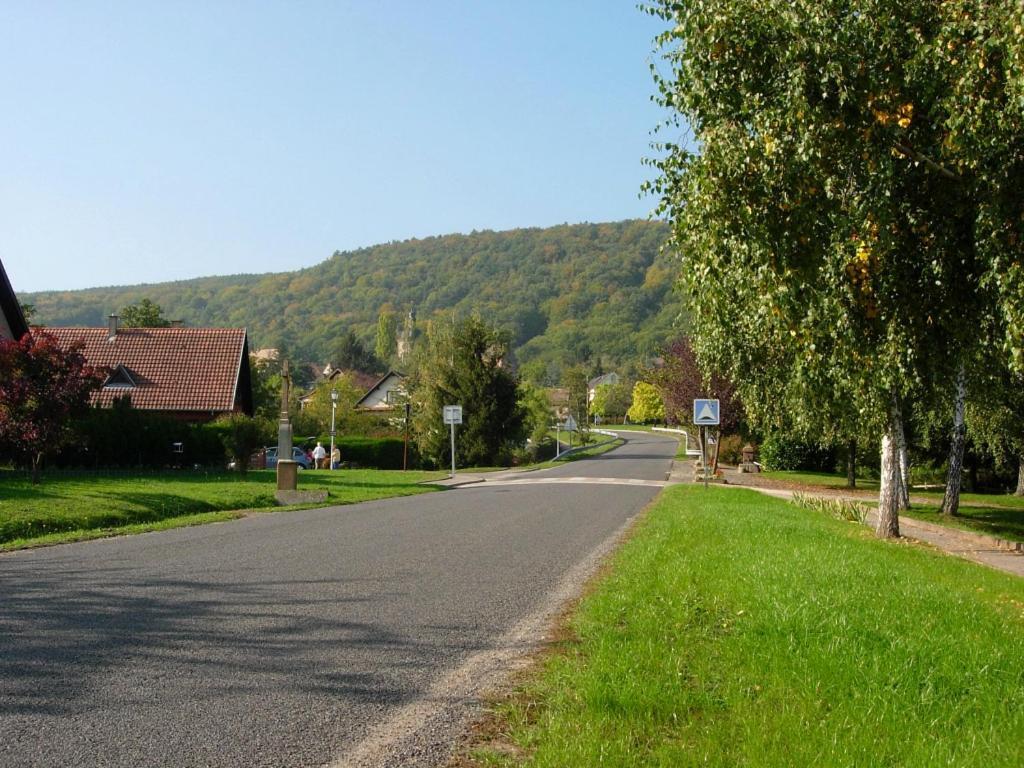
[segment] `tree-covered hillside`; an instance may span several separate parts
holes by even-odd
[[[21,295],[38,310],[34,321],[46,325],[103,325],[108,314],[147,297],[162,307],[166,316],[197,326],[247,326],[254,347],[282,347],[293,359],[327,362],[338,339],[350,329],[373,350],[378,314],[387,310],[403,318],[413,309],[419,325],[440,313],[481,314],[488,321],[511,332],[517,360],[555,376],[562,365],[601,360],[606,366],[633,362],[651,354],[671,336],[682,306],[672,289],[675,266],[660,250],[668,229],[660,222],[627,221],[441,236],[386,244],[334,255],[325,262],[298,272],[206,278],[159,284]]]

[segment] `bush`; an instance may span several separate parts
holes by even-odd
[[[768,436],[761,444],[759,450],[760,463],[768,471],[793,470],[831,472],[835,470],[836,460],[834,447],[830,445],[822,445],[793,438],[781,433],[775,433]]]
[[[742,449],[744,442],[740,435],[726,435],[720,439],[718,457],[719,462],[731,465],[738,465],[742,460]]]
[[[340,450],[342,462],[353,464],[363,467],[381,469],[402,469],[403,463],[404,442],[402,438],[388,437],[378,438],[354,436],[335,437],[335,444]],[[415,452],[414,443],[410,439],[408,464],[410,468],[417,465],[418,458]],[[330,435],[318,438],[327,451],[330,451]]]
[[[215,424],[193,424],[162,414],[137,410],[125,399],[116,401],[111,408],[93,408],[74,425],[75,439],[56,456],[54,464],[61,467],[99,468],[128,467],[162,468],[200,465],[205,466],[223,465],[226,458],[220,426]],[[175,444],[180,444],[181,453],[177,452]]]

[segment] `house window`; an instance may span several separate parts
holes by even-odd
[[[136,383],[128,371],[124,366],[119,364],[110,374],[102,386],[105,388],[116,388],[123,389],[136,387]]]

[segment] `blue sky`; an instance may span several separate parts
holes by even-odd
[[[662,26],[627,0],[582,1],[374,2],[56,2],[10,0],[0,6],[0,255],[18,292],[152,282],[207,275],[290,270],[318,263],[335,251],[434,234],[645,217],[655,201],[638,197],[640,183],[652,172],[641,163],[662,112],[651,102],[651,42]]]

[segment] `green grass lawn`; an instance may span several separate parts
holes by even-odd
[[[1024,497],[1003,494],[961,493],[959,515],[953,519],[937,514],[944,494],[944,489],[912,489],[911,495],[915,501],[910,510],[904,513],[909,517],[933,523],[991,535],[1009,540],[1024,541]],[[762,473],[763,477],[787,483],[842,490],[846,488],[845,475],[811,472],[775,471]],[[878,481],[858,479],[857,490],[878,491]],[[931,503],[921,503],[920,499],[929,499]]]
[[[481,746],[474,756],[484,765],[577,766],[946,766],[994,768],[1024,764],[1024,581],[914,545],[876,540],[866,529],[745,490],[680,486],[666,491],[613,561],[612,569],[571,619],[571,634],[510,701],[499,706],[495,747]]]
[[[845,474],[840,474],[821,472],[791,471],[765,471],[760,474],[765,478],[787,483],[822,487],[833,489],[847,489],[847,479]],[[857,478],[856,490],[869,490],[876,491],[880,488],[878,481],[874,479]]]
[[[1000,538],[1015,541],[1024,541],[1024,506],[972,506],[971,504],[961,503],[957,517],[950,518],[938,514],[941,497],[933,504],[925,505],[914,503],[909,511],[904,511],[902,514],[915,519],[990,535]]]
[[[90,538],[115,532],[131,532],[230,519],[234,510],[275,507],[275,471],[265,470],[241,474],[224,472],[206,473],[186,471],[167,472],[50,474],[36,487],[24,475],[0,471],[0,551],[34,544]],[[317,471],[299,473],[299,490],[328,489],[328,504],[344,504],[426,492],[434,489],[417,483],[446,476],[442,473],[365,470]]]

